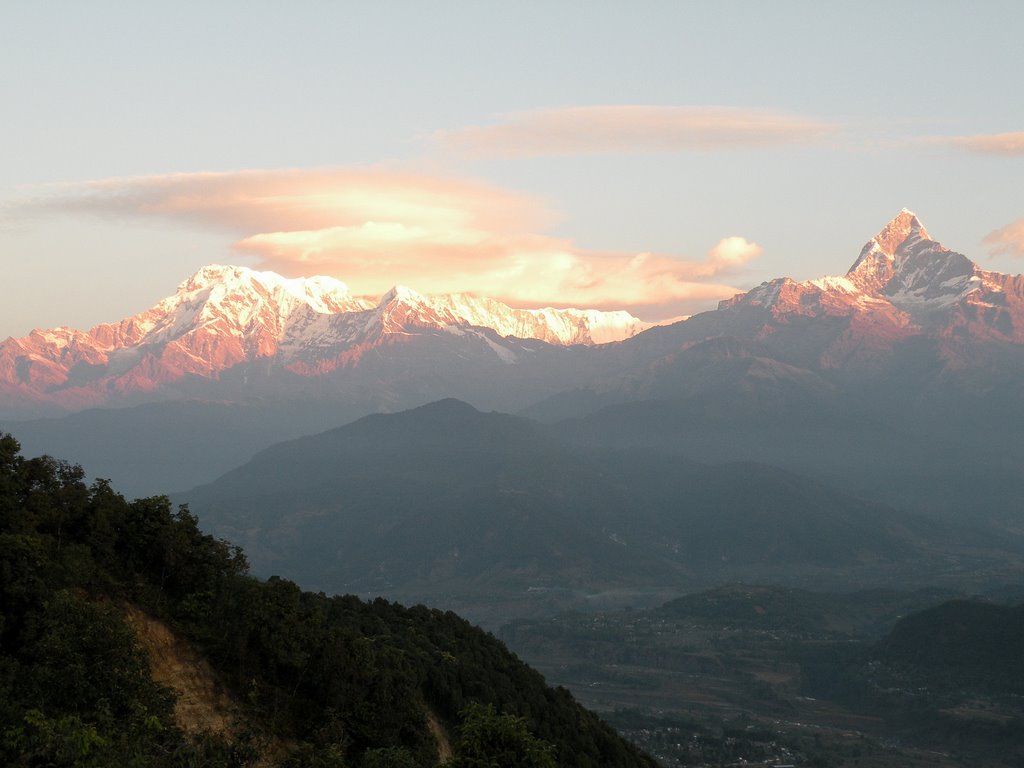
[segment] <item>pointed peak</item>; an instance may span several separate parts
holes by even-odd
[[[892,256],[905,241],[911,238],[918,240],[931,240],[930,236],[921,221],[915,213],[906,208],[902,208],[900,212],[891,220],[885,226],[872,240],[886,254]]]
[[[847,277],[860,289],[872,294],[880,289],[892,276],[898,252],[922,242],[932,240],[918,216],[907,208],[903,208],[882,230],[866,243],[859,256],[847,273]]]

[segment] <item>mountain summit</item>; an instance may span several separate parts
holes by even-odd
[[[878,291],[892,278],[898,261],[909,249],[923,241],[930,241],[930,237],[920,220],[914,213],[905,208],[865,245],[859,257],[847,274],[847,278],[856,285],[869,293]]]
[[[917,215],[905,208],[867,243],[846,275],[820,278],[797,283],[789,278],[775,279],[721,303],[719,309],[732,313],[756,308],[769,311],[774,318],[813,317],[848,317],[855,325],[870,322],[874,331],[889,337],[922,334],[961,339],[970,338],[1024,343],[1024,278],[984,270],[964,255],[951,250],[933,240]]]
[[[899,248],[912,238],[916,240],[931,240],[930,236],[918,216],[907,208],[903,208],[865,247],[860,257],[870,251],[879,250],[893,257]]]

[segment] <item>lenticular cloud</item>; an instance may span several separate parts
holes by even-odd
[[[444,148],[476,154],[516,156],[654,152],[711,151],[818,142],[837,132],[839,125],[812,118],[775,111],[712,106],[597,105],[519,112],[500,116],[497,122],[489,125],[475,125],[436,133],[434,139]]]
[[[515,306],[575,306],[631,309],[652,319],[687,311],[689,305],[730,296],[738,290],[717,282],[760,254],[761,248],[739,236],[722,239],[703,259],[686,259],[664,254],[584,250],[569,239],[543,234],[554,218],[551,211],[527,196],[470,180],[378,170],[341,168],[179,174],[104,180],[50,187],[47,194],[23,205],[23,211],[39,214],[82,213],[121,217],[156,217],[226,232],[239,256],[256,261],[256,266],[289,276],[332,275],[344,280],[356,294],[379,295],[395,283],[406,283],[425,293],[469,292],[493,297]]]

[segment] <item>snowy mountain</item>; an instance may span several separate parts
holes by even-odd
[[[736,421],[755,419],[812,420],[821,414],[912,420],[914,430],[941,422],[949,425],[973,418],[976,423],[1024,412],[1024,396],[1018,382],[1024,374],[1024,278],[988,271],[933,239],[915,213],[903,209],[865,244],[845,275],[798,281],[784,277],[768,281],[677,324],[652,328],[622,344],[600,350],[605,363],[588,381],[534,404],[523,412],[546,421],[582,416],[616,404],[647,401],[685,402],[688,413]]]
[[[902,337],[919,334],[1024,343],[1024,277],[985,271],[964,255],[951,251],[931,238],[918,216],[905,208],[864,246],[863,250],[845,276],[826,277],[798,283],[787,278],[772,280],[720,304],[720,310],[731,311],[757,307],[769,311],[774,319],[824,316],[869,317],[876,333],[888,324],[891,335]]]
[[[695,457],[768,462],[833,483],[837,476],[888,489],[885,501],[908,503],[932,487],[929,503],[957,504],[979,488],[957,482],[969,452],[975,477],[987,476],[991,509],[1009,509],[1024,491],[1024,430],[1024,281],[985,270],[933,240],[917,216],[905,209],[868,241],[845,275],[802,281],[775,279],[679,323],[647,329],[624,313],[511,309],[495,301],[461,295],[425,296],[399,286],[378,300],[353,297],[342,283],[325,278],[294,280],[235,267],[206,267],[156,307],[132,318],[86,331],[55,329],[0,343],[0,429],[9,429],[31,451],[79,457],[93,472],[139,492],[157,492],[209,481],[275,441],[338,426],[370,413],[394,412],[453,396],[485,411],[521,412],[551,423],[578,416],[587,444],[641,446],[654,443]],[[80,410],[61,419],[28,419]]]
[[[0,345],[0,401],[8,405],[49,404],[72,409],[115,402],[175,398],[166,386],[193,380],[217,381],[232,370],[246,380],[251,373],[284,372],[308,377],[358,365],[367,352],[400,337],[443,334],[482,341],[493,357],[507,364],[518,356],[516,339],[533,339],[553,345],[591,345],[626,339],[648,326],[627,313],[571,309],[513,309],[497,301],[460,294],[425,297],[405,287],[395,287],[378,300],[352,296],[344,284],[330,277],[287,279],[271,272],[260,272],[237,266],[206,266],[179,286],[176,293],[139,315],[84,331],[65,328],[35,331],[22,339],[8,339]]]
[[[613,394],[610,401],[690,395],[697,391],[773,386],[787,388],[784,399],[831,391],[837,374],[879,377],[899,360],[921,359],[920,343],[912,355],[905,347],[913,338],[931,345],[927,364],[982,390],[991,383],[980,367],[999,368],[1003,359],[1015,359],[1024,340],[1024,278],[987,271],[933,240],[916,214],[904,209],[869,240],[845,275],[802,281],[779,277],[720,303],[719,309],[641,333],[648,326],[627,313],[569,309],[513,309],[495,300],[462,294],[426,296],[399,285],[378,299],[353,296],[342,282],[326,277],[292,279],[240,267],[206,266],[179,286],[176,293],[139,315],[84,331],[59,327],[0,342],[0,415],[23,418],[85,408],[193,398],[233,403],[253,399],[327,399],[355,407],[355,414],[404,408],[452,395],[485,407],[515,410],[556,394],[576,390]],[[692,348],[716,339],[739,339],[744,344],[719,346],[711,357]]]
[[[572,392],[562,392],[523,411],[547,422],[560,422],[560,431],[587,447],[617,445],[628,451],[657,450],[707,461],[749,461],[771,464],[900,508],[964,519],[979,519],[1020,531],[1020,496],[1024,488],[1024,314],[1024,279],[987,271],[933,239],[916,215],[904,209],[867,242],[845,275],[802,281],[782,278],[766,282],[678,325],[654,328],[603,353],[621,356],[618,371],[611,366]]]

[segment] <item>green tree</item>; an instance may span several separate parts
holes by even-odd
[[[472,703],[461,712],[462,720],[453,757],[446,765],[450,768],[555,768],[554,746],[535,737],[530,733],[525,719],[509,714],[499,714],[492,705]]]

